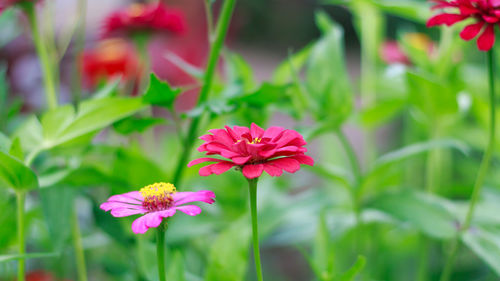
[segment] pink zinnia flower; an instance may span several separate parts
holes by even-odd
[[[212,134],[205,135],[199,138],[205,141],[197,150],[201,152],[206,152],[206,155],[219,155],[230,160],[214,158],[201,158],[191,161],[188,165],[189,167],[204,162],[218,162],[199,169],[200,176],[207,176],[213,174],[220,174],[230,169],[235,166],[241,169],[244,176],[249,179],[257,178],[265,171],[272,176],[281,176],[284,169],[286,172],[294,173],[300,169],[300,164],[304,164],[312,166],[315,162],[312,158],[304,154],[308,150],[303,146],[307,144],[299,133],[293,130],[289,130],[279,127],[271,127],[265,130],[252,123],[251,128],[236,126],[232,128],[226,126],[225,129],[213,129],[208,131]]]
[[[186,28],[185,18],[182,12],[174,9],[171,9],[160,3],[154,4],[142,4],[134,3],[128,7],[117,11],[113,13],[106,19],[104,29],[104,37],[115,35],[130,35],[130,33],[139,32],[164,32],[164,31],[176,34],[179,34],[184,32]]]
[[[432,9],[456,8],[458,13],[442,13],[434,16],[428,20],[427,25],[429,27],[445,24],[445,25],[449,26],[469,18],[475,19],[475,23],[466,26],[460,33],[461,38],[468,41],[480,34],[477,40],[477,45],[480,51],[487,51],[491,49],[495,41],[494,26],[500,23],[500,0],[455,0],[451,1],[439,0],[431,0],[436,3]]]
[[[104,203],[99,207],[105,211],[111,211],[111,215],[115,217],[122,217],[139,214],[144,214],[132,223],[132,229],[135,234],[144,233],[150,228],[155,228],[159,226],[164,218],[173,216],[177,210],[181,211],[191,216],[195,216],[201,213],[201,208],[194,205],[184,205],[182,204],[198,201],[204,202],[210,204],[214,203],[215,194],[211,191],[205,190],[194,192],[177,192],[175,187],[169,183],[157,183],[147,186],[138,191],[134,191],[123,194],[112,196]]]

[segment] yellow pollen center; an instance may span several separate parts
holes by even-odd
[[[147,186],[140,189],[140,194],[146,199],[151,198],[155,198],[159,200],[164,199],[165,199],[176,193],[176,189],[174,185],[170,183],[166,183],[163,182],[159,183],[155,183]]]
[[[245,141],[249,144],[257,144],[261,142],[262,140],[262,138],[255,138],[253,139],[250,141],[249,142],[246,138]],[[243,141],[244,140],[239,139],[241,140],[237,140],[236,143],[239,143]]]
[[[132,17],[136,17],[141,15],[144,11],[145,10],[144,5],[136,3],[134,4],[132,4],[128,9],[128,15]]]

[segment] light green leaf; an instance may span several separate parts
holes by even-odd
[[[250,219],[248,216],[244,216],[237,221],[233,223],[219,235],[213,244],[209,254],[208,269],[205,277],[205,281],[225,281],[244,280],[248,261],[248,254],[250,239]]]
[[[355,263],[349,270],[344,273],[337,279],[334,280],[338,281],[351,281],[355,280],[355,278],[364,268],[366,264],[366,258],[363,256],[358,256],[358,257]]]
[[[481,228],[474,228],[464,233],[461,238],[465,245],[469,248],[480,258],[490,266],[497,276],[500,276],[500,242],[499,233],[493,233]]]
[[[11,142],[9,138],[7,136],[0,132],[0,151],[3,152],[7,153],[9,150],[11,146]]]
[[[12,156],[0,151],[0,186],[6,186],[11,188],[15,190],[29,190],[38,188],[38,180],[36,174],[28,167],[22,162]]]
[[[365,109],[361,112],[360,117],[361,124],[366,127],[371,128],[375,128],[385,123],[389,120],[393,118],[398,114],[405,108],[406,102],[405,100],[393,99],[391,100],[377,103],[374,107]]]
[[[43,142],[43,130],[41,125],[39,121],[36,116],[32,115],[25,120],[19,128],[15,131],[11,137],[12,139],[19,138],[24,152],[28,153],[40,147]]]
[[[160,118],[142,118],[130,117],[125,119],[124,119],[113,124],[114,129],[118,132],[124,135],[128,135],[132,133],[137,132],[141,133],[154,126],[166,123],[166,119]]]
[[[185,275],[185,269],[183,257],[181,251],[176,251],[171,254],[172,255],[167,256],[168,263],[167,276],[166,280],[184,281],[186,280]]]
[[[22,259],[26,260],[30,259],[47,258],[57,257],[61,254],[59,253],[54,252],[50,253],[30,253],[21,255],[17,254],[7,255],[1,255],[0,258],[0,263],[14,260],[18,260]]]
[[[152,105],[161,106],[169,109],[173,107],[176,97],[180,94],[182,90],[177,88],[173,88],[166,82],[159,80],[157,76],[153,72],[150,79],[150,84],[143,97],[144,102]]]
[[[24,154],[22,149],[20,140],[19,138],[15,138],[13,141],[9,150],[9,154],[12,156],[17,158],[18,160],[23,161],[24,159]]]
[[[258,90],[248,95],[241,97],[239,100],[248,104],[251,106],[259,107],[267,105],[281,101],[286,101],[288,98],[285,91],[288,86],[281,86],[275,85],[265,82],[260,87]]]
[[[408,191],[396,193],[382,194],[370,203],[369,206],[382,211],[398,219],[403,223],[408,222],[423,233],[431,237],[442,239],[450,238],[457,234],[456,221],[454,216],[449,210],[446,205],[450,203],[442,198],[428,194]]]
[[[51,239],[50,239],[53,249],[58,251],[63,249],[63,247],[68,241],[70,235],[71,217],[73,210],[73,206],[74,190],[62,186],[40,189],[40,200],[45,220],[44,220],[47,224]]]

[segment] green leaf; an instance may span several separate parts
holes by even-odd
[[[360,116],[360,120],[363,126],[370,128],[375,128],[385,123],[389,120],[393,118],[398,114],[404,109],[406,104],[406,100],[394,99],[382,102],[378,102],[374,107],[365,109],[361,112]]]
[[[366,258],[363,256],[358,256],[358,257],[355,263],[349,270],[344,273],[337,279],[334,280],[338,281],[353,281],[358,274],[363,270],[366,264]]]
[[[60,253],[53,252],[49,253],[31,253],[20,255],[21,254],[4,255],[0,255],[0,263],[15,260],[25,259],[23,260],[31,259],[48,258],[57,257],[61,254]]]
[[[0,186],[5,185],[15,190],[29,190],[38,188],[38,180],[36,174],[29,167],[25,166],[22,162],[15,158],[5,153],[0,151]]]
[[[121,78],[117,78],[102,86],[97,92],[92,95],[93,99],[97,99],[111,97],[116,91],[116,90],[120,83]]]
[[[299,74],[309,58],[313,46],[307,46],[298,52],[292,55],[278,66],[273,75],[272,81],[277,84],[285,84],[293,81],[294,73],[295,72]]]
[[[47,224],[53,249],[58,251],[63,249],[70,236],[71,222],[71,215],[73,211],[74,201],[73,203],[74,191],[66,186],[59,186],[40,190],[40,199],[45,221]]]
[[[265,82],[260,87],[258,90],[248,95],[244,96],[239,99],[240,101],[248,104],[251,106],[260,107],[271,104],[279,102],[279,101],[288,100],[288,96],[285,93],[285,91],[288,86],[283,86],[275,85]]]
[[[243,57],[234,53],[230,53],[225,55],[226,63],[226,70],[227,74],[226,81],[226,86],[223,92],[222,91],[222,96],[226,98],[233,99],[251,91],[255,89],[256,83],[252,69],[249,63],[245,61]]]
[[[171,88],[167,82],[163,82],[152,72],[150,80],[150,84],[143,97],[144,102],[153,105],[160,106],[171,109],[173,107],[176,97],[180,94],[182,90],[177,88]]]
[[[313,255],[312,260],[315,270],[314,270],[319,280],[323,280],[327,281],[332,279],[331,276],[333,275],[334,263],[334,255],[333,246],[331,242],[331,237],[326,220],[325,214],[322,213],[319,220],[316,235],[313,246]]]
[[[329,19],[324,12],[316,13],[316,18],[318,25],[325,35],[312,47],[306,74],[306,87],[313,100],[317,102],[315,116],[317,120],[330,120],[331,123],[340,124],[348,118],[353,108],[353,98],[344,58],[345,57],[343,37],[343,29],[338,25]]]
[[[244,280],[248,261],[248,252],[250,240],[250,219],[248,216],[244,216],[237,221],[233,223],[219,235],[213,244],[209,254],[208,269],[205,277],[205,281],[225,281]]]
[[[139,132],[141,133],[154,126],[166,123],[166,119],[160,118],[142,118],[130,117],[125,119],[124,119],[113,124],[114,129],[118,132],[124,135],[128,135],[135,132]]]
[[[22,149],[20,140],[19,138],[15,138],[11,145],[9,152],[10,155],[15,157],[19,160],[22,161],[24,160],[24,154]]]
[[[388,153],[383,155],[376,160],[375,167],[379,167],[392,164],[414,156],[418,154],[423,153],[429,151],[433,149],[441,149],[446,148],[451,149],[455,149],[462,153],[462,154],[467,155],[469,150],[466,144],[460,141],[452,139],[444,139],[442,140],[434,140],[416,143]]]
[[[396,193],[382,194],[371,202],[368,206],[382,211],[398,219],[403,223],[410,223],[423,233],[431,237],[442,239],[452,238],[457,232],[455,216],[449,210],[446,204],[451,204],[443,198],[424,193],[409,191]]]
[[[42,123],[44,139],[42,149],[49,149],[72,140],[103,128],[144,108],[144,105],[140,98],[130,98],[108,97],[109,98],[93,99],[82,102],[76,115],[71,105],[64,106],[48,112],[42,116]]]
[[[43,142],[43,130],[39,120],[33,115],[28,117],[14,133],[11,137],[13,139],[18,138],[20,139],[23,150],[27,153],[36,149],[40,147]]]
[[[463,234],[461,238],[465,245],[469,248],[480,258],[490,266],[497,276],[500,276],[500,242],[499,233],[493,233],[481,228],[473,228]]]
[[[11,146],[11,142],[9,138],[7,136],[0,132],[0,151],[3,152],[8,153],[9,150]]]
[[[167,257],[168,263],[167,276],[166,280],[184,281],[186,280],[185,275],[185,269],[183,257],[181,251],[175,251],[174,253],[168,256]]]

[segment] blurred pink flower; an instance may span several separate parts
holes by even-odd
[[[207,155],[213,155],[217,154],[230,160],[226,160],[215,158],[201,158],[191,161],[188,165],[189,167],[204,162],[218,162],[204,167],[199,170],[200,176],[207,176],[213,174],[220,174],[225,172],[235,166],[240,168],[244,176],[250,179],[259,177],[265,171],[272,176],[281,176],[284,169],[286,172],[294,173],[300,169],[300,164],[313,165],[314,161],[311,157],[303,154],[308,150],[303,146],[307,144],[299,133],[293,130],[289,130],[279,127],[271,127],[265,130],[252,123],[251,128],[236,126],[232,128],[226,126],[225,129],[213,129],[208,131],[212,134],[205,135],[199,138],[205,141],[197,150],[201,152],[205,151]]]
[[[205,190],[194,192],[177,192],[175,187],[169,183],[157,183],[147,186],[138,191],[134,191],[118,195],[112,196],[104,203],[99,207],[105,211],[111,211],[111,215],[115,217],[122,217],[139,214],[144,214],[132,223],[132,229],[135,234],[143,234],[150,228],[155,228],[159,226],[164,218],[173,216],[177,210],[181,211],[191,216],[195,216],[201,213],[201,208],[194,205],[184,205],[182,204],[198,201],[210,204],[214,202],[215,194],[211,191]]]
[[[493,47],[495,40],[494,26],[500,24],[500,0],[454,0],[450,1],[440,0],[432,0],[435,4],[432,9],[456,8],[457,13],[440,13],[430,18],[427,23],[427,27],[446,24],[448,26],[454,25],[456,23],[471,18],[475,20],[475,23],[466,26],[460,33],[461,38],[468,41],[474,38],[480,34],[477,40],[478,49],[482,51],[488,51]]]
[[[381,50],[381,57],[384,62],[388,64],[394,64],[398,63],[407,65],[411,65],[413,63],[403,49],[398,41],[392,41],[390,40],[383,43]],[[408,47],[425,52],[431,57],[433,53],[436,48],[436,44],[426,34],[420,33],[407,33],[402,36],[402,41],[406,43]]]
[[[394,64],[398,63],[407,65],[411,64],[409,59],[400,47],[398,41],[394,41],[390,40],[392,41],[387,41],[383,43],[381,50],[381,57],[384,62],[388,64]]]
[[[168,32],[176,34],[181,34],[185,32],[186,26],[184,15],[181,11],[169,8],[163,4],[159,3],[153,4],[142,4],[134,3],[128,7],[117,11],[108,16],[105,21],[103,37],[114,36],[128,36],[135,32]]]

